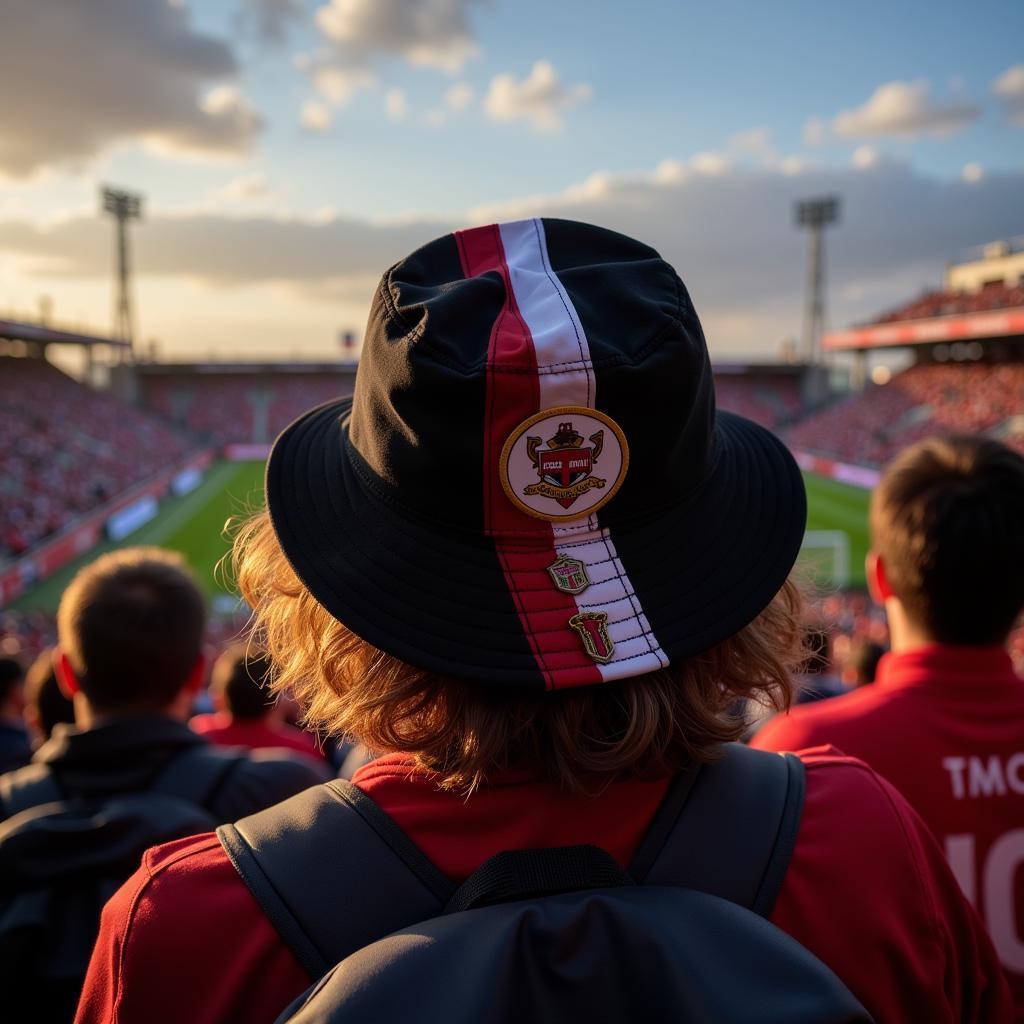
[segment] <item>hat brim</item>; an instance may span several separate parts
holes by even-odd
[[[522,623],[496,565],[494,543],[488,538],[421,522],[374,490],[347,437],[351,398],[322,405],[296,420],[277,439],[267,465],[265,497],[280,547],[301,581],[328,612],[369,643],[417,667],[452,676],[493,683],[539,686],[537,668],[523,640]],[[717,460],[706,482],[684,502],[640,524],[614,531],[614,543],[662,650],[673,662],[708,649],[739,631],[769,604],[791,571],[802,541],[806,520],[806,497],[801,473],[789,451],[771,432],[737,415],[718,412],[715,426]]]

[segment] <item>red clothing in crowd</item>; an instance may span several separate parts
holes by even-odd
[[[251,749],[285,748],[322,760],[324,755],[310,734],[292,726],[267,719],[237,719],[224,712],[217,713],[198,715],[190,719],[190,727],[213,744],[224,746],[241,746]]]
[[[875,684],[834,699],[800,707],[767,723],[751,744],[762,749],[781,751],[828,743],[864,761],[894,784],[922,817],[942,846],[963,891],[982,914],[1015,994],[1018,1020],[1024,1021],[1024,681],[1015,675],[1008,654],[1002,649],[934,646],[884,656]]]
[[[795,852],[771,919],[832,967],[878,1021],[1006,1021],[1011,1000],[992,947],[926,828],[893,789],[862,764],[825,750],[806,753],[806,800]],[[178,841],[146,852],[142,867],[106,905],[76,1024],[217,1024],[269,1022],[311,982],[250,895],[215,837],[208,835]],[[629,861],[665,793],[667,781],[621,781],[587,802],[526,778],[510,778],[484,788],[468,799],[438,789],[404,757],[390,756],[361,768],[352,780],[394,818],[443,872],[459,882],[491,855],[505,849],[595,842],[625,864]]]

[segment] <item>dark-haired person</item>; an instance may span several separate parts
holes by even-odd
[[[73,701],[62,692],[54,667],[54,648],[48,646],[40,652],[26,674],[25,687],[25,719],[34,740],[34,745],[38,746],[47,741],[58,724],[71,724],[75,722]]]
[[[214,663],[211,675],[210,692],[216,709],[213,713],[194,716],[190,722],[191,728],[212,743],[223,746],[240,746],[252,749],[285,748],[322,762],[323,755],[311,734],[279,720],[274,699],[268,688],[271,664],[267,657],[244,644],[238,644],[223,652]]]
[[[262,809],[323,780],[310,761],[281,752],[274,758],[215,750],[186,725],[192,699],[204,676],[202,649],[206,617],[203,598],[178,555],[155,548],[136,548],[105,554],[78,572],[60,599],[55,665],[60,686],[74,704],[76,726],[58,725],[26,767],[0,776],[0,938],[4,949],[19,952],[0,958],[0,997],[10,1020],[67,1021],[73,1013],[104,898],[132,872],[147,847]]]
[[[1005,1018],[1010,996],[990,944],[931,836],[896,792],[863,764],[823,751],[797,762],[731,746],[746,724],[729,713],[738,699],[755,696],[784,707],[791,697],[791,670],[801,662],[800,594],[788,578],[803,537],[807,505],[801,475],[791,455],[769,431],[715,408],[712,371],[700,323],[682,281],[652,248],[614,232],[573,221],[535,219],[457,232],[429,243],[387,271],[372,306],[354,397],[314,409],[280,435],[267,466],[267,507],[235,537],[235,571],[275,670],[273,686],[293,689],[311,723],[383,754],[356,772],[343,802],[334,783],[295,799],[319,809],[272,826],[277,866],[287,874],[287,844],[303,843],[316,853],[315,868],[296,864],[293,879],[336,928],[363,927],[355,947],[423,919],[394,918],[395,898],[366,857],[357,871],[343,868],[350,838],[403,832],[428,861],[415,892],[440,914],[434,890],[451,892],[498,852],[594,844],[628,867],[677,777],[709,790],[724,764],[743,758],[758,780],[727,798],[720,817],[741,825],[726,809],[791,768],[806,784],[798,832],[784,877],[757,868],[748,843],[736,850],[709,820],[700,845],[739,857],[730,882],[782,879],[769,919],[827,964],[878,1021],[997,1021]],[[313,981],[301,928],[276,930],[234,864],[248,863],[232,839],[249,825],[151,850],[142,868],[106,906],[77,1024],[269,1023]],[[417,1019],[417,991],[410,990],[402,1016]],[[375,907],[391,925],[368,935]],[[292,814],[292,800],[265,815]]]
[[[842,682],[846,688],[851,690],[874,684],[879,664],[887,649],[875,641],[864,639],[859,639],[852,642],[842,670]]]
[[[0,772],[6,772],[25,765],[31,757],[31,744],[24,720],[25,698],[25,671],[20,661],[10,657],[2,657],[0,661]]]
[[[888,466],[871,500],[870,525],[873,548],[867,558],[867,576],[873,595],[887,609],[893,651],[880,661],[876,684],[817,706],[797,709],[768,723],[752,743],[767,750],[792,750],[828,743],[867,762],[896,786],[922,816],[943,847],[964,892],[981,913],[1016,994],[1018,1019],[1024,1020],[1024,681],[1015,675],[1005,643],[1024,606],[1024,457],[998,442],[980,437],[957,436],[925,440],[905,450]]]

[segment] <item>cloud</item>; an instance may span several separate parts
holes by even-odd
[[[830,324],[843,326],[907,299],[926,284],[939,284],[945,263],[968,246],[1003,236],[1024,220],[1024,172],[988,174],[973,182],[933,179],[895,161],[880,161],[868,174],[854,167],[805,169],[795,173],[734,166],[722,174],[700,173],[690,159],[665,161],[654,170],[629,174],[597,173],[558,194],[535,196],[467,211],[454,221],[419,216],[384,224],[330,214],[309,220],[206,212],[174,217],[152,212],[133,234],[141,276],[196,280],[212,288],[273,284],[304,301],[331,301],[370,294],[370,283],[392,262],[432,238],[459,226],[534,215],[561,216],[603,224],[650,242],[678,268],[701,314],[714,357],[774,353],[779,339],[799,331],[806,266],[806,238],[793,224],[793,202],[812,195],[839,195],[842,203],[840,223],[826,232]],[[12,216],[0,221],[0,246],[22,273],[104,278],[109,274],[110,227],[94,216],[81,216],[43,227]]]
[[[301,21],[304,15],[302,0],[242,0],[236,19],[236,23],[242,32],[254,35],[265,44],[279,45],[285,42],[292,26]]]
[[[231,84],[238,71],[236,56],[226,41],[192,28],[187,10],[162,0],[46,0],[5,0],[0,45],[0,95],[8,98],[0,104],[0,173],[23,178],[48,165],[81,163],[124,141],[139,141],[174,154],[236,156],[248,152],[263,128],[263,119]]]
[[[469,20],[470,9],[481,5],[482,0],[332,0],[315,12],[315,24],[333,45],[340,60],[347,66],[364,64],[377,55],[399,56],[414,65],[434,68],[450,73],[456,73],[469,58],[480,52]]]
[[[483,104],[488,115],[495,121],[527,120],[538,132],[558,132],[562,126],[560,113],[590,99],[593,93],[588,84],[578,84],[567,89],[560,82],[556,71],[548,61],[541,60],[535,63],[528,77],[518,82],[512,74],[499,74],[493,78]]]
[[[444,105],[427,111],[420,120],[427,127],[439,127],[447,123],[450,115],[464,113],[475,100],[475,89],[467,82],[460,82],[447,90],[444,95]]]
[[[265,174],[258,172],[248,174],[239,176],[234,178],[216,192],[216,197],[237,201],[250,201],[268,198],[273,193]]]
[[[1019,64],[1011,67],[997,78],[992,85],[992,93],[1000,99],[1012,123],[1019,126],[1024,127],[1024,64]]]
[[[912,82],[895,81],[879,86],[865,104],[858,108],[841,112],[832,120],[832,130],[839,136],[845,138],[867,138],[890,137],[918,138],[925,135],[948,136],[961,130],[978,117],[980,112],[978,107],[966,101],[937,102],[931,98],[929,83],[923,80]]]
[[[827,123],[822,119],[817,117],[813,117],[808,119],[805,123],[803,131],[803,141],[806,146],[813,148],[823,145],[827,139],[828,133],[828,128]]]
[[[865,144],[857,148],[852,155],[851,164],[858,169],[865,170],[877,166],[880,159],[880,155],[877,149],[873,146]]]
[[[446,106],[454,112],[463,112],[471,105],[475,97],[475,91],[472,85],[467,82],[459,82],[446,91],[444,98]]]
[[[306,131],[318,134],[326,133],[331,125],[333,116],[328,106],[318,101],[308,100],[302,104],[300,116],[300,124]]]
[[[403,90],[396,88],[392,88],[387,91],[385,95],[385,109],[389,119],[396,122],[404,120],[408,112],[408,108],[406,96]]]

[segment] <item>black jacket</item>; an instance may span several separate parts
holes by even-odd
[[[181,722],[161,715],[134,715],[114,719],[90,729],[58,724],[50,740],[36,751],[30,766],[0,777],[0,821],[9,817],[4,795],[21,772],[37,773],[40,765],[46,765],[62,793],[69,797],[100,798],[145,791],[176,755],[207,742]],[[249,752],[247,757],[225,776],[223,783],[208,799],[206,809],[219,822],[229,822],[276,803],[304,789],[322,782],[329,776],[314,761],[282,750]]]

